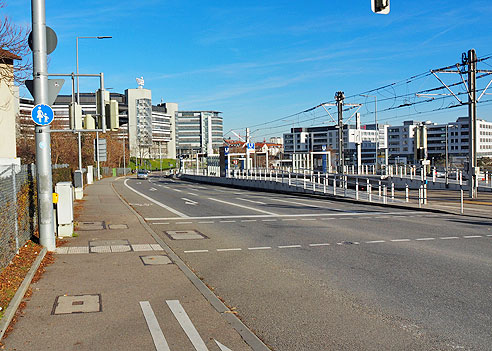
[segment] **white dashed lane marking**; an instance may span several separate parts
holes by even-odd
[[[465,238],[466,239],[476,239],[488,237],[492,237],[492,233],[488,235],[469,235],[460,237],[456,236],[440,237],[436,238],[432,237],[411,239],[406,238],[386,240],[378,240],[366,241],[362,242],[362,244],[383,244],[389,242],[395,243],[406,242],[413,242],[432,241],[437,239],[446,240]],[[361,242],[355,241],[341,241],[343,242],[329,243],[315,243],[307,244],[307,246],[312,247],[320,247],[336,245],[341,246],[347,246],[348,244],[357,245],[362,245]],[[300,244],[291,244],[287,245],[279,245],[275,247],[279,249],[296,248],[301,248],[304,246]],[[260,246],[258,247],[250,247],[246,249],[252,251],[259,250],[269,250],[273,248],[270,246]],[[244,250],[241,248],[221,248],[216,250],[217,252],[240,251]],[[183,253],[204,253],[209,252],[209,250],[188,250]]]

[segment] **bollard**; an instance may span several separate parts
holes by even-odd
[[[356,179],[356,183],[355,187],[356,193],[356,200],[359,200],[359,181],[357,177]]]
[[[372,199],[371,186],[372,185],[368,184],[368,201],[371,202],[372,202]]]
[[[387,202],[387,187],[385,184],[383,187],[383,203],[386,204]]]
[[[291,174],[289,170],[288,175],[288,185],[291,186]]]
[[[381,198],[381,181],[378,181],[378,197]]]
[[[336,186],[337,188],[336,179],[336,175],[334,175],[333,184],[333,195],[336,195]]]
[[[366,192],[369,193],[370,191],[369,189],[370,185],[370,181],[368,177],[366,180]]]
[[[391,197],[393,203],[394,201],[394,193],[395,187],[394,189],[394,184],[392,181],[391,186]]]
[[[327,180],[326,173],[323,181],[323,193],[326,194],[326,190]]]
[[[407,202],[408,204],[409,200],[409,189],[408,184],[405,184],[405,202]]]
[[[313,193],[317,192],[316,191],[316,182],[314,181],[312,182],[313,188]]]
[[[460,213],[463,214],[464,214],[464,205],[463,194],[463,190],[461,186],[460,188]]]

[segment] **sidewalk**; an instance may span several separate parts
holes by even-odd
[[[3,342],[6,350],[197,350],[253,350],[244,339],[256,350],[261,350],[261,343],[242,324],[187,268],[167,247],[162,240],[156,240],[145,223],[141,222],[133,210],[117,196],[111,184],[116,179],[108,178],[86,187],[79,222],[78,237],[69,238],[66,246],[58,248],[55,263],[49,266],[40,281],[32,285],[33,294],[12,332]]]

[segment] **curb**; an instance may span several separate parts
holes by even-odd
[[[271,351],[236,315],[234,315],[224,303],[217,298],[217,297],[202,281],[158,235],[145,221],[143,217],[130,206],[114,188],[113,182],[110,183],[113,190],[118,197],[137,218],[142,225],[161,246],[169,256],[191,282],[221,316],[225,318],[229,323],[238,333],[249,346],[255,351]]]
[[[16,312],[35,274],[47,252],[47,248],[43,248],[34,262],[19,288],[14,296],[5,312],[4,317],[0,321],[0,340],[2,339]]]

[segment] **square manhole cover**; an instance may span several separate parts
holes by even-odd
[[[88,295],[58,296],[55,300],[52,312],[53,315],[67,314],[80,313],[87,313],[100,312],[102,311],[101,296],[98,294]]]
[[[171,264],[172,262],[167,255],[148,255],[146,256],[140,256],[141,259],[144,265],[162,265]]]
[[[124,229],[128,229],[128,225],[126,224],[110,224],[108,225],[109,229],[113,230]]]
[[[125,245],[129,245],[129,241],[127,240],[93,240],[89,241],[89,247],[104,246],[112,246]]]
[[[208,238],[205,235],[195,230],[183,230],[179,231],[165,231],[166,235],[171,238],[169,239],[175,240],[189,240],[204,239]]]
[[[90,222],[87,221],[83,222],[78,222],[76,226],[76,229],[80,231],[86,231],[101,230],[106,229],[106,225],[104,221],[100,221]]]

